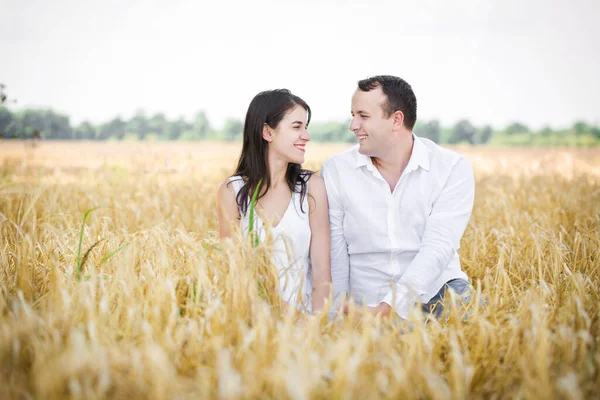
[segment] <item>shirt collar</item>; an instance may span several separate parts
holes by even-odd
[[[429,150],[420,138],[413,133],[412,134],[414,142],[413,149],[408,163],[405,169],[409,171],[416,170],[419,166],[428,171],[430,170]],[[373,170],[375,168],[370,157],[362,154],[357,150],[356,164],[355,166],[357,169],[366,165],[369,170]]]

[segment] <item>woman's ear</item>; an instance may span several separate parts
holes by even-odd
[[[263,127],[263,129],[262,136],[265,141],[270,142],[273,140],[273,133],[271,128],[265,123]]]

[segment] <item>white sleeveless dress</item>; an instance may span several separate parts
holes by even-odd
[[[275,265],[278,271],[280,293],[283,300],[303,312],[310,313],[312,309],[312,281],[309,250],[310,252],[311,231],[309,221],[309,215],[308,194],[304,197],[301,208],[300,193],[293,192],[290,202],[280,222],[270,230],[274,241],[273,256]],[[254,231],[259,233],[259,239],[264,242],[266,238],[266,230],[262,220],[259,215],[255,213]],[[236,197],[244,182],[240,175],[228,178],[233,186],[234,192]],[[249,219],[249,213],[242,214],[240,209],[241,219],[241,228],[244,235],[248,235]]]

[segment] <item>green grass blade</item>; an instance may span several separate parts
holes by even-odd
[[[86,221],[91,212],[103,207],[104,206],[98,206],[89,209],[85,211],[82,222],[79,236],[79,240],[78,247],[76,263],[77,263],[77,270],[79,274],[81,272],[82,264],[81,250],[82,248],[83,235]]]
[[[118,248],[110,253],[104,257],[98,265],[97,267],[99,267],[101,266],[111,258],[119,252],[125,248],[130,244],[128,243]]]
[[[249,235],[252,241],[253,247],[257,247],[259,243],[258,235],[254,231],[254,219],[255,208],[260,187],[262,183],[262,178],[258,183],[257,187],[256,187],[252,196],[249,211]]]
[[[84,267],[88,257],[92,250],[98,245],[105,240],[104,238],[99,240],[96,243],[92,244],[84,254],[81,260],[81,264],[80,269],[78,272],[80,272],[82,271]]]

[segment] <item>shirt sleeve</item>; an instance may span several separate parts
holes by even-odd
[[[454,166],[439,196],[433,204],[431,213],[427,219],[419,251],[404,273],[389,293],[384,297],[383,302],[393,306],[400,317],[407,319],[411,308],[441,274],[449,264],[455,252],[459,247],[459,243],[468,223],[472,210],[474,199],[475,185],[472,167],[466,158],[462,157]]]
[[[347,244],[344,237],[343,228],[344,213],[343,204],[340,193],[340,184],[339,173],[335,165],[332,160],[328,160],[323,166],[321,171],[321,175],[324,179],[326,188],[329,208],[330,231],[331,241],[331,270],[332,282],[334,289],[334,298],[348,294],[349,290],[349,260]]]

